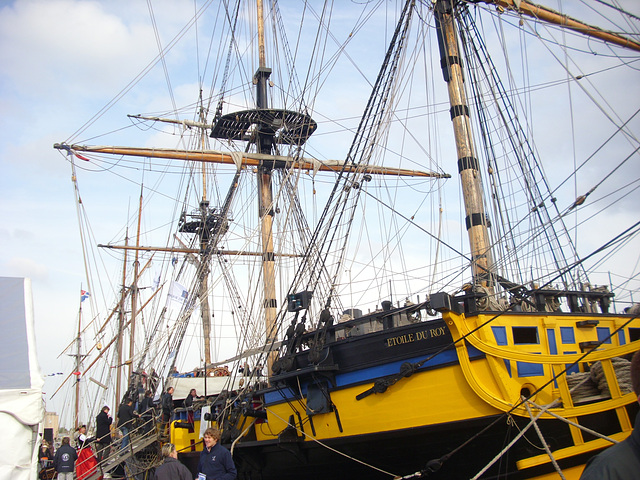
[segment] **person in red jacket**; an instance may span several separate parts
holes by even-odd
[[[90,443],[87,439],[85,435],[81,435],[78,440],[79,444],[78,457],[76,461],[76,478],[79,480],[83,480],[91,478],[96,478],[95,476],[97,472],[97,463],[98,463]],[[102,475],[98,479],[102,479]]]

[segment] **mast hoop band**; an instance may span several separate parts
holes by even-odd
[[[441,60],[441,69],[445,69],[449,67],[454,64],[455,64],[459,65],[462,69],[462,62],[459,56],[449,55],[450,56],[442,57]]]
[[[487,226],[487,221],[485,213],[474,213],[466,217],[465,221],[467,230],[471,229],[472,227],[482,225]]]
[[[463,115],[469,117],[470,115],[470,111],[468,106],[466,105],[455,105],[450,108],[450,112],[451,120],[453,120],[457,117]]]
[[[470,169],[474,170],[479,171],[479,162],[477,158],[472,156],[468,156],[458,159],[458,170],[460,174],[462,171]]]

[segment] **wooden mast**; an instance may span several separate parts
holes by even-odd
[[[476,155],[470,122],[469,109],[465,92],[462,65],[453,13],[453,0],[438,0],[435,6],[435,13],[443,74],[448,86],[450,109],[456,143],[459,173],[462,187],[466,216],[465,220],[469,239],[472,257],[471,266],[475,284],[481,284],[489,289],[489,293],[493,293],[493,283],[490,277],[493,265],[486,215],[484,207],[479,165]]]
[[[258,182],[258,189],[259,215],[261,226],[262,252],[263,252],[262,265],[266,343],[268,345],[275,341],[277,330],[276,326],[277,304],[275,288],[275,262],[273,240],[273,218],[274,214],[272,190],[272,166],[263,162],[258,168],[257,176]],[[256,105],[257,109],[268,109],[267,88],[267,82],[272,70],[266,67],[264,28],[264,13],[262,0],[257,0],[258,45],[259,49],[259,67],[254,77],[257,86]],[[257,150],[260,154],[272,154],[273,134],[264,134],[258,131]],[[267,358],[267,374],[271,374],[271,367],[275,359],[275,354]]]
[[[137,311],[139,266],[139,249],[135,249],[134,274],[133,282],[131,286],[131,309],[129,361],[130,361],[128,371],[129,379],[131,379],[134,368],[134,364],[133,360],[135,353],[135,331]],[[142,185],[139,200],[139,204],[136,241],[136,247],[140,247],[140,237],[141,221],[143,196]]]
[[[116,387],[115,391],[116,401],[116,408],[118,408],[121,402],[121,386],[122,376],[121,372],[122,358],[122,339],[125,320],[126,276],[127,254],[127,250],[125,250],[123,263],[122,284],[120,307],[118,313],[118,333],[116,349],[117,364],[116,373]],[[125,238],[125,246],[128,246],[128,228]]]
[[[204,354],[205,376],[206,374],[206,366],[211,363],[211,347],[210,343],[211,333],[211,317],[209,303],[208,288],[208,281],[210,269],[210,262],[211,254],[209,251],[208,246],[210,235],[207,225],[207,221],[209,214],[209,203],[207,199],[206,170],[206,164],[202,162],[202,187],[203,191],[200,205],[202,226],[200,230],[200,237],[201,259],[199,267],[199,295],[204,342]],[[205,150],[207,137],[204,129],[201,129],[201,148]],[[204,108],[201,104],[200,113],[200,119],[204,124]]]
[[[82,288],[81,290],[81,295],[79,311],[78,318],[78,328],[76,342],[76,359],[75,372],[76,376],[75,393],[75,419],[74,417],[76,428],[80,426],[79,417],[80,384],[81,366],[81,332],[82,310]]]

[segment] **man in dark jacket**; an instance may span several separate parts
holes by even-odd
[[[580,480],[635,480],[640,478],[640,413],[637,413],[634,428],[630,436],[623,441],[608,448],[589,460]],[[634,393],[640,403],[640,350],[634,354],[631,363],[631,381]]]
[[[104,406],[96,418],[96,441],[97,459],[100,464],[104,458],[108,457],[110,452],[111,436],[110,426],[111,426],[113,420],[109,413],[110,410],[108,406]]]
[[[163,416],[162,420],[164,425],[165,435],[168,436],[169,432],[169,426],[173,409],[173,400],[172,395],[174,391],[174,387],[168,387],[166,391],[163,395],[161,401],[162,412]]]
[[[187,423],[194,425],[194,414],[193,403],[197,396],[196,388],[192,388],[184,400],[183,405],[186,410],[187,408]]]
[[[175,447],[172,443],[167,443],[162,446],[162,454],[164,458],[164,463],[155,469],[155,473],[151,480],[192,480],[192,476],[189,469],[177,459],[177,452]]]
[[[203,439],[204,447],[199,460],[198,472],[205,475],[206,480],[234,480],[238,474],[230,452],[218,443],[221,435],[219,430],[214,428],[207,428],[204,433]],[[198,479],[202,478],[199,475]]]
[[[133,422],[134,418],[139,417],[134,411],[132,404],[134,402],[128,397],[120,406],[118,412],[118,428],[122,431],[123,437],[122,439],[121,450],[124,450],[128,445],[130,440],[129,437],[129,433],[133,426]]]
[[[54,457],[53,464],[55,470],[58,474],[58,480],[73,480],[75,468],[75,462],[78,458],[76,450],[70,446],[70,437],[63,437],[62,444],[57,450]]]
[[[152,393],[150,390],[147,390],[143,399],[140,405],[139,412],[143,420],[143,429],[145,433],[149,432],[153,426],[153,419],[154,415]]]

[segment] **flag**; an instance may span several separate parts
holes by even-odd
[[[183,286],[176,281],[172,281],[170,287],[169,293],[168,294],[168,298],[172,300],[181,304],[185,302],[188,298],[188,290]]]
[[[160,283],[161,277],[160,273],[158,273],[156,277],[155,277],[153,281],[152,290],[154,291],[158,288]]]
[[[81,302],[82,302],[90,296],[90,293],[88,291],[82,290],[81,291]]]
[[[74,151],[74,155],[79,159],[89,162],[90,160],[90,159],[81,155]]]

